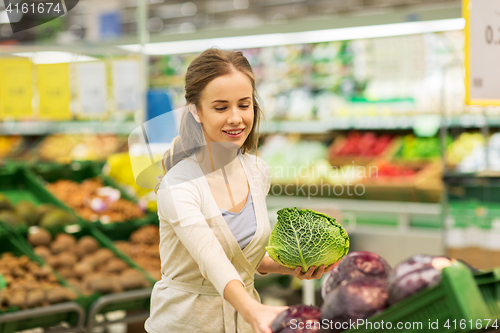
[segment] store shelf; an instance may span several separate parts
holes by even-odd
[[[444,181],[451,179],[473,179],[478,178],[495,179],[499,179],[500,177],[500,171],[486,170],[475,173],[467,173],[449,172],[444,174],[443,177]]]
[[[441,205],[436,203],[423,203],[403,202],[366,200],[344,199],[319,198],[311,197],[285,196],[274,196],[271,195],[267,196],[267,207],[291,207],[296,206],[321,207],[323,206],[332,208],[335,207],[339,208],[343,211],[351,211],[377,213],[408,214],[419,215],[431,215],[438,216],[441,212]]]
[[[368,117],[346,118],[336,118],[325,120],[304,120],[290,121],[286,120],[280,121],[272,121],[262,122],[260,130],[263,133],[299,133],[308,134],[323,133],[333,130],[346,130],[350,129],[371,130],[385,130],[412,129],[417,122],[422,116],[414,116],[372,117]],[[462,115],[448,118],[445,121],[445,125],[449,127],[458,127],[467,128],[482,127],[486,125],[496,127],[500,127],[500,117],[486,117],[482,115]],[[436,117],[441,117],[438,115],[430,115]],[[429,115],[423,116],[428,117]]]
[[[97,134],[102,133],[125,134],[129,134],[139,125],[132,121],[70,121],[58,122],[36,121],[14,121],[10,122],[0,122],[0,133],[4,135],[12,135],[16,134],[21,135],[41,135],[53,133],[86,134],[84,133]]]

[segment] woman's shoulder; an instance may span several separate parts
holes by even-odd
[[[197,162],[192,155],[180,161],[170,169],[167,172],[163,178],[161,183],[160,188],[166,188],[168,182],[168,187],[177,185],[182,184],[192,184],[195,180],[199,178],[199,170],[195,167],[197,167]]]

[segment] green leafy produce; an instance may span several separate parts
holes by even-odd
[[[299,209],[295,208],[284,208],[278,211],[278,219],[271,233],[269,243],[266,249],[272,259],[283,266],[294,269],[300,265],[302,268],[302,272],[306,272],[312,265],[318,267],[322,265],[327,266],[336,262],[343,258],[348,253],[349,247],[349,238],[347,233],[342,226],[329,216],[309,209]]]

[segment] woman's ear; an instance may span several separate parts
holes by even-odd
[[[196,107],[195,104],[190,104],[189,106],[189,110],[193,116],[195,120],[199,123],[201,123],[199,115]]]

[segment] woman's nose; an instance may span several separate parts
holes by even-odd
[[[239,107],[235,107],[231,109],[231,112],[228,119],[228,123],[233,124],[239,124],[242,120],[242,118],[239,112],[240,112],[238,108]]]

